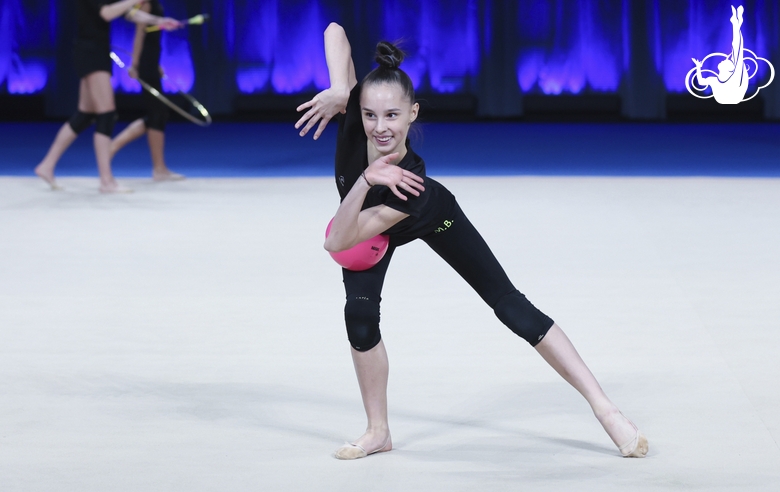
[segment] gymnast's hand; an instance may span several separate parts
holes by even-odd
[[[128,70],[128,74],[131,78],[135,79],[139,79],[138,66],[136,65],[132,65]]]
[[[398,152],[382,157],[371,163],[365,171],[364,175],[367,181],[371,186],[376,185],[383,185],[389,187],[396,196],[403,200],[409,199],[397,188],[402,189],[415,196],[420,196],[420,192],[424,191],[423,180],[424,179],[411,172],[403,169],[392,163],[398,156]]]
[[[171,31],[176,30],[182,28],[185,24],[175,19],[166,17],[158,19],[157,25],[162,29],[167,31]]]
[[[331,119],[337,114],[346,112],[346,106],[349,99],[349,90],[339,90],[332,87],[317,94],[314,98],[298,107],[296,112],[300,112],[308,108],[308,110],[295,124],[296,129],[300,128],[305,122],[306,124],[300,132],[300,136],[305,136],[319,121],[319,125],[312,139],[317,140]]]

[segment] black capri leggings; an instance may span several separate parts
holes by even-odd
[[[147,91],[143,89],[142,97],[147,113],[144,118],[144,122],[147,129],[157,130],[161,132],[165,131],[166,125],[169,118],[169,107]],[[162,85],[159,72],[153,74],[147,74],[148,78],[140,77],[157,90],[162,93]]]
[[[420,238],[462,276],[466,281],[494,311],[497,317],[515,333],[534,346],[540,342],[553,324],[553,320],[539,310],[521,293],[514,287],[487,244],[457,204],[454,217],[446,229]],[[345,319],[350,343],[358,351],[370,350],[382,340],[379,328],[381,292],[386,272],[395,249],[391,237],[391,244],[383,259],[369,270],[358,272],[342,270],[346,293]]]

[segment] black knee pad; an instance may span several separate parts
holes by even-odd
[[[353,348],[358,351],[364,352],[369,350],[376,346],[381,340],[381,336],[379,328],[380,315],[379,308],[379,301],[370,299],[362,296],[348,296],[345,308],[345,316],[348,338]]]
[[[79,134],[89,127],[95,120],[96,115],[91,113],[85,113],[77,110],[77,112],[72,115],[68,122],[73,131],[77,134]]]
[[[164,133],[169,116],[169,112],[165,106],[161,107],[156,107],[150,110],[144,120],[145,125],[147,129],[153,129]]]
[[[497,317],[508,327],[515,333],[534,347],[542,340],[554,323],[552,319],[547,316],[538,309],[519,291],[516,290],[500,298],[494,307],[494,311]]]
[[[95,132],[111,137],[113,133],[114,126],[117,120],[117,114],[116,110],[104,113],[97,114],[95,119],[96,123],[96,127]]]

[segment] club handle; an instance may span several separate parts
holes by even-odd
[[[209,14],[199,14],[188,19],[182,21],[183,24],[194,25],[200,25],[209,20]],[[146,27],[145,32],[154,32],[158,31],[162,29],[161,26],[154,25]]]

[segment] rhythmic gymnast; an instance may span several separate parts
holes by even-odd
[[[318,138],[330,120],[338,115],[339,121],[336,154],[336,183],[341,200],[325,244],[327,251],[345,250],[380,233],[391,236],[388,251],[379,263],[365,271],[342,270],[346,293],[345,320],[352,356],[367,417],[367,430],[360,438],[337,449],[335,456],[340,459],[355,459],[393,449],[387,414],[388,357],[379,331],[379,311],[383,281],[394,251],[397,247],[416,239],[423,240],[467,281],[510,329],[531,344],[549,364],[587,400],[598,420],[624,457],[644,457],[649,449],[647,439],[608,398],[561,328],[528,301],[513,285],[481,236],[467,218],[450,192],[442,185],[426,176],[425,163],[410,147],[407,134],[419,111],[410,79],[399,67],[404,54],[392,44],[382,42],[376,47],[378,67],[357,83],[349,43],[342,27],[332,22],[325,31],[325,51],[331,86],[297,108],[299,112],[306,111],[295,125],[302,137],[316,126],[314,138]]]
[[[76,0],[78,27],[74,48],[75,67],[80,79],[78,110],[60,129],[45,157],[35,169],[35,173],[55,190],[60,189],[54,177],[54,170],[61,156],[75,140],[79,134],[94,123],[95,129],[93,140],[100,181],[99,191],[103,193],[124,193],[132,191],[117,184],[111,169],[111,137],[116,119],[114,95],[110,80],[113,65],[110,56],[110,37],[109,22],[123,15],[131,22],[147,25],[158,25],[167,31],[181,28],[181,23],[174,19],[155,16],[140,10],[135,4],[142,4],[147,0],[122,0],[114,2],[103,0]]]
[[[165,135],[165,127],[169,117],[168,107],[156,97],[144,90],[142,96],[147,113],[145,117],[137,119],[130,124],[111,141],[111,158],[123,147],[146,133],[153,165],[152,176],[154,181],[162,181],[183,180],[184,176],[169,170],[166,164],[164,155]],[[130,76],[136,79],[140,78],[162,93],[161,76],[163,72],[160,66],[161,44],[161,30],[150,31],[148,27],[137,23],[133,46],[132,62],[129,72]],[[150,0],[139,8],[143,11],[159,17],[164,16],[164,8],[158,0]]]

